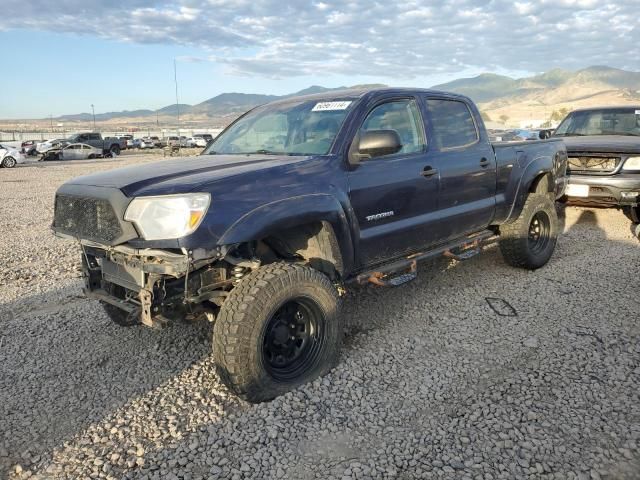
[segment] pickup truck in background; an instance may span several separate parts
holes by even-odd
[[[333,92],[287,99],[255,108],[231,124],[198,156],[126,168],[75,178],[59,188],[56,195],[53,229],[59,236],[80,240],[87,295],[100,301],[110,319],[123,326],[142,324],[155,327],[181,319],[207,319],[214,322],[213,353],[221,378],[233,392],[251,402],[265,401],[328,372],[338,359],[341,340],[340,295],[353,283],[396,286],[415,278],[419,261],[442,254],[462,261],[479,253],[484,242],[497,240],[506,263],[533,271],[545,265],[553,254],[559,229],[554,201],[565,193],[566,149],[561,139],[490,144],[479,110],[467,97],[430,90],[384,88]]]
[[[68,144],[83,143],[102,150],[103,154],[119,155],[120,152],[126,147],[121,139],[114,137],[102,138],[101,133],[89,132],[86,133],[80,133],[73,135],[66,140]]]
[[[640,106],[618,106],[577,110],[568,114],[555,131],[554,137],[564,140],[568,153],[568,173],[569,183],[566,193],[569,203],[590,206],[621,207],[634,223],[640,223]]]

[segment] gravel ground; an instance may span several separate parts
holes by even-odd
[[[608,479],[640,478],[640,352],[638,243],[626,218],[615,210],[566,208],[565,232],[549,265],[534,273],[507,268],[495,246],[464,264],[445,260],[423,265],[417,281],[397,289],[359,288],[348,293],[344,304],[347,332],[341,363],[330,375],[269,403],[251,406],[234,398],[221,386],[209,357],[211,329],[209,325],[175,325],[159,332],[140,327],[122,329],[110,323],[97,303],[82,298],[77,247],[53,237],[49,231],[55,188],[65,180],[82,173],[153,160],[149,155],[112,160],[24,166],[0,172],[0,390],[0,478],[141,478],[154,479],[245,478],[332,479],[415,478],[495,479],[500,478]]]

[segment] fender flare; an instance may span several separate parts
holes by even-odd
[[[301,195],[268,203],[249,211],[227,228],[218,241],[218,246],[243,243],[264,238],[279,231],[315,222],[327,222],[332,226],[341,255],[345,271],[349,272],[352,268],[354,260],[353,244],[347,216],[340,202],[330,194],[317,193],[315,194]]]
[[[514,221],[519,215],[525,203],[533,183],[539,176],[547,174],[553,175],[553,159],[548,156],[538,156],[531,160],[524,168],[521,175],[511,208],[507,217],[503,223],[508,223]]]

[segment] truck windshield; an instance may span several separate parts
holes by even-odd
[[[617,109],[597,109],[572,112],[564,119],[555,132],[555,136],[579,136],[602,135],[625,135],[640,136],[640,109],[636,108],[621,108]]]
[[[316,101],[289,102],[282,104],[272,104],[257,108],[247,114],[232,125],[210,144],[203,154],[262,154],[285,155],[323,155],[328,153],[347,113],[355,103],[355,99],[344,98],[330,101]]]

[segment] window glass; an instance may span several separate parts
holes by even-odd
[[[208,146],[204,154],[274,154],[297,155],[327,154],[331,147],[351,106],[355,102],[349,99],[330,101],[309,101],[278,103],[259,107],[237,121]]]
[[[435,141],[438,148],[442,149],[460,147],[472,144],[478,141],[478,133],[472,116],[467,105],[463,102],[451,100],[435,99],[428,99],[427,102],[432,118],[432,125]]]
[[[620,135],[635,136],[640,136],[640,111],[636,108],[622,108],[595,109],[591,110],[576,111],[569,114],[557,129],[554,135],[559,136]]]
[[[398,134],[402,144],[402,148],[399,153],[404,154],[414,153],[423,151],[425,147],[425,143],[422,125],[419,112],[414,101],[410,100],[402,100],[382,104],[374,108],[365,119],[361,131],[380,130],[395,130]]]

